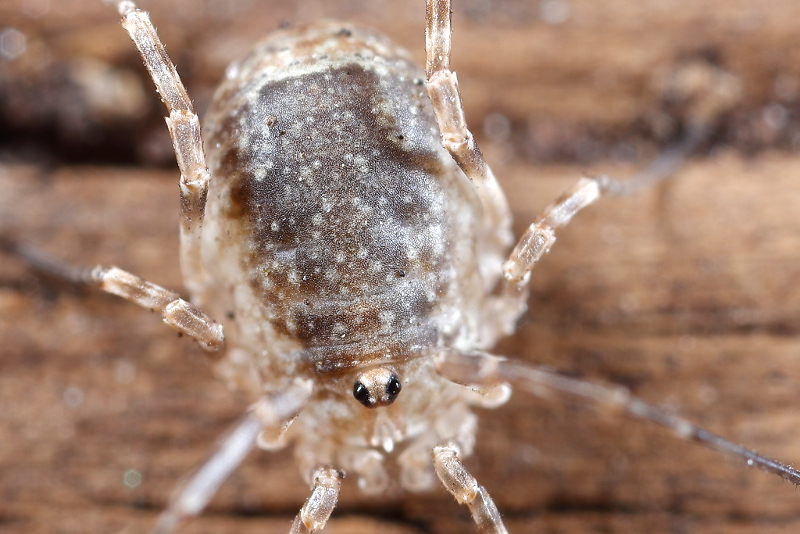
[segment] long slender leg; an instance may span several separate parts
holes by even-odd
[[[431,100],[441,134],[444,147],[448,150],[458,165],[475,186],[482,200],[488,218],[487,225],[497,230],[500,244],[506,247],[510,242],[510,214],[505,197],[491,169],[485,160],[472,134],[467,127],[459,92],[456,74],[449,69],[450,51],[451,47],[450,0],[427,0],[426,9],[426,68],[427,80],[426,87]]]
[[[337,503],[343,477],[343,473],[335,469],[327,467],[323,467],[316,470],[313,477],[313,486],[312,493],[295,518],[290,530],[290,534],[311,534],[322,530],[325,526]]]
[[[482,191],[485,203],[500,212],[506,207],[493,174],[466,125],[456,75],[449,68],[451,45],[451,0],[427,0],[426,21],[426,71],[428,78],[427,87],[438,121],[444,144],[465,173]],[[730,75],[724,72],[706,73],[705,78],[711,78],[708,86],[698,90],[693,86],[682,91],[692,90],[691,98],[693,102],[687,134],[679,143],[667,149],[644,170],[628,180],[604,179],[604,188],[610,194],[631,194],[671,176],[694,150],[707,139],[719,117],[735,103],[738,97],[738,87],[731,87]]]
[[[645,168],[630,178],[623,180],[619,180],[608,177],[601,177],[604,192],[610,195],[629,195],[637,193],[673,176],[695,150],[708,140],[710,135],[714,130],[710,123],[691,123],[685,136],[676,144],[668,147]]]
[[[264,429],[275,429],[294,418],[303,408],[311,392],[311,384],[307,381],[297,381],[283,392],[266,396],[252,406],[248,412],[220,441],[215,451],[201,467],[177,489],[167,508],[160,516],[151,534],[168,534],[174,531],[184,519],[197,515],[202,511],[221,485],[256,445],[258,436]]]
[[[800,472],[794,468],[758,454],[721,437],[659,407],[636,398],[624,387],[602,385],[568,377],[534,366],[481,352],[465,353],[446,349],[437,358],[437,368],[440,374],[454,382],[466,385],[491,386],[499,383],[508,382],[533,395],[540,396],[557,394],[601,407],[624,411],[632,417],[649,421],[671,430],[681,438],[696,441],[710,448],[743,461],[749,466],[753,466],[777,475],[800,487]]]
[[[180,229],[180,259],[185,282],[190,292],[195,293],[205,273],[200,252],[200,241],[210,176],[206,163],[198,118],[194,111],[188,95],[173,64],[160,41],[147,13],[138,9],[132,0],[113,1],[122,17],[122,23],[138,49],[169,114],[166,120],[180,171],[181,218]]]
[[[544,211],[522,236],[512,252],[504,267],[504,274],[507,284],[517,289],[521,289],[526,286],[532,269],[542,256],[549,251],[555,240],[555,229],[566,225],[579,211],[592,203],[599,198],[603,187],[603,179],[581,178],[573,188],[562,195]]]
[[[685,62],[681,62],[662,81],[661,90],[665,99],[683,108],[682,116],[685,123],[686,132],[682,140],[672,146],[666,148],[653,162],[640,172],[627,180],[617,180],[607,179],[606,188],[608,194],[625,195],[634,193],[651,186],[673,175],[685,160],[711,136],[720,126],[722,117],[736,107],[741,97],[741,86],[739,80],[729,72],[704,60],[695,59]]]
[[[433,459],[435,471],[444,486],[454,497],[458,503],[467,505],[480,532],[487,534],[508,534],[497,508],[488,493],[466,469],[460,459],[458,448],[452,444],[442,446],[436,446],[433,450]]]
[[[492,297],[486,308],[486,315],[482,325],[486,332],[484,339],[495,339],[498,333],[510,334],[520,314],[525,310],[527,298],[527,287],[531,272],[539,260],[550,250],[556,239],[555,230],[568,224],[579,211],[595,202],[603,194],[630,194],[664,179],[672,174],[694,148],[705,139],[706,131],[702,128],[691,134],[678,145],[666,151],[652,163],[649,168],[630,180],[620,181],[604,176],[593,178],[583,177],[570,189],[550,204],[521,237],[503,266],[504,283],[499,294]]]
[[[222,347],[224,340],[223,326],[212,319],[197,307],[183,299],[176,293],[154,284],[116,267],[107,268],[100,266],[89,268],[73,265],[51,256],[35,247],[6,238],[0,237],[0,248],[17,256],[30,265],[32,269],[46,275],[55,277],[73,284],[94,286],[104,291],[121,297],[149,310],[161,312],[164,323],[180,332],[193,338],[206,350],[215,351]]]
[[[672,174],[686,158],[707,136],[708,127],[692,128],[685,141],[668,150],[640,175],[629,181],[618,181],[607,177],[580,180],[574,188],[559,199],[532,225],[519,241],[503,267],[505,280],[500,292],[487,306],[482,326],[481,339],[494,340],[501,334],[508,334],[526,305],[527,295],[525,289],[534,264],[550,249],[555,240],[554,229],[568,223],[572,216],[598,198],[601,192],[616,194],[631,193],[661,180]],[[509,210],[504,196],[491,169],[485,160],[466,123],[456,75],[449,67],[451,44],[451,0],[426,0],[426,85],[434,110],[442,137],[442,143],[465,174],[475,186],[487,216],[486,227],[492,229],[496,238],[482,253],[487,262],[496,254],[504,255],[506,248],[511,242]]]
[[[101,290],[121,297],[147,309],[161,312],[164,323],[196,340],[204,349],[217,351],[224,343],[224,333],[222,325],[216,322],[195,306],[183,299],[176,293],[154,284],[116,267],[96,267],[91,273],[88,282],[98,286]]]
[[[526,306],[527,296],[526,288],[533,266],[550,248],[555,240],[555,229],[566,224],[579,211],[596,200],[601,193],[617,195],[634,193],[670,177],[697,147],[707,139],[722,112],[730,107],[737,93],[722,74],[714,74],[704,91],[692,91],[692,98],[696,100],[686,136],[677,144],[667,149],[644,170],[629,180],[618,180],[605,176],[594,179],[582,178],[575,187],[551,205],[521,238],[504,265],[505,282],[485,308],[480,335],[487,345],[502,334],[509,334]],[[491,262],[497,254],[505,254],[505,246],[511,242],[510,219],[507,203],[491,169],[485,160],[466,123],[456,75],[449,67],[451,47],[451,0],[426,0],[426,85],[434,110],[444,146],[476,188],[487,216],[486,226],[494,231],[496,239],[482,253],[484,260]]]
[[[511,333],[518,318],[525,310],[528,296],[527,287],[532,269],[536,264],[550,249],[556,240],[555,229],[567,224],[575,214],[598,199],[604,187],[604,177],[596,179],[590,178],[581,178],[574,187],[565,193],[547,208],[526,231],[520,239],[503,266],[504,279],[498,294],[492,295],[484,309],[484,316],[481,322],[481,340],[496,340],[499,335],[507,335]],[[484,346],[492,344],[487,342]]]
[[[0,251],[16,256],[27,264],[34,272],[48,278],[54,278],[62,282],[77,285],[84,285],[92,282],[92,269],[71,264],[46,253],[39,248],[0,234]]]

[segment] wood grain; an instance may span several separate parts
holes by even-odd
[[[800,267],[799,158],[786,149],[797,134],[792,84],[798,81],[797,3],[781,0],[761,10],[741,0],[694,2],[672,10],[673,2],[583,1],[569,2],[570,16],[562,25],[543,24],[537,2],[465,2],[456,19],[456,60],[471,122],[478,130],[495,111],[510,121],[511,131],[482,135],[485,150],[512,201],[518,233],[553,198],[586,171],[630,175],[638,163],[619,163],[627,154],[642,159],[661,139],[654,126],[667,111],[651,80],[682,57],[711,46],[743,84],[743,99],[710,151],[690,161],[673,181],[632,198],[606,199],[578,216],[535,272],[529,314],[497,351],[590,379],[624,384],[646,400],[669,406],[710,429],[771,456],[800,465],[800,420],[796,379],[800,374]],[[156,317],[109,296],[74,290],[34,277],[15,259],[2,255],[0,279],[0,531],[16,533],[146,532],[178,479],[201,460],[216,437],[241,413],[244,404],[213,378],[193,344],[164,328]],[[169,141],[129,43],[105,8],[92,2],[61,3],[34,19],[17,0],[0,5],[0,19],[27,32],[30,57],[0,64],[3,136],[0,148],[0,229],[72,262],[115,264],[171,288],[181,289],[177,265],[177,172],[141,165],[169,160]],[[508,406],[482,415],[477,454],[468,464],[496,499],[514,533],[779,533],[800,529],[800,498],[793,487],[649,426],[618,416],[517,395]],[[228,58],[265,27],[320,15],[368,21],[411,47],[421,42],[421,12],[398,2],[355,2],[259,4],[215,14],[199,1],[148,5],[195,98],[202,104]],[[209,511],[181,532],[284,532],[307,494],[288,453],[254,453],[214,500]],[[468,515],[443,493],[367,500],[348,485],[328,533],[471,533]],[[68,73],[87,56],[131,74],[145,100],[122,114],[103,116],[96,101],[79,99],[70,74],[51,79],[52,69]],[[25,110],[38,107],[51,114],[40,122]],[[562,158],[560,163],[537,164],[534,157]],[[134,472],[142,476],[139,485],[125,486]],[[743,149],[773,147],[743,156]],[[787,121],[774,123],[782,109]]]
[[[481,132],[487,117],[505,117],[513,135],[508,139],[518,157],[543,161],[631,158],[678,137],[690,112],[669,93],[669,80],[686,62],[701,61],[728,71],[742,88],[737,105],[722,116],[716,139],[743,149],[795,146],[800,116],[795,112],[800,98],[800,35],[796,30],[800,4],[792,0],[774,0],[760,5],[749,0],[708,0],[675,4],[674,0],[606,0],[463,0],[454,2],[454,69],[458,71],[471,127]],[[25,53],[0,63],[0,140],[16,151],[48,161],[115,162],[137,160],[170,165],[173,160],[162,119],[163,111],[129,38],[120,30],[115,13],[99,0],[72,0],[69,4],[44,0],[6,0],[0,4],[0,21],[25,35]],[[282,25],[298,25],[323,18],[334,18],[381,29],[423,60],[424,11],[418,2],[387,0],[281,0],[210,2],[206,0],[174,0],[145,3],[201,114],[230,61],[245,54],[267,32]]]

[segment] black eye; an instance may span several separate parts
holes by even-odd
[[[370,407],[371,405],[369,392],[366,386],[362,382],[358,381],[354,384],[353,394],[355,399],[365,406]]]
[[[402,385],[396,375],[392,375],[389,380],[386,386],[386,392],[390,402],[394,400],[400,392],[402,388]]]

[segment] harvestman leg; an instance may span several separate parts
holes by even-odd
[[[146,13],[138,10],[132,1],[119,1],[116,6],[123,17],[123,23],[138,48],[170,114],[167,120],[181,174],[181,262],[185,280],[191,291],[204,272],[200,256],[200,240],[209,176],[203,152],[198,118],[194,113],[187,94]],[[51,257],[32,247],[4,240],[0,244],[5,249],[15,253],[39,271],[76,283],[94,285],[105,291],[122,297],[152,311],[159,311],[165,323],[182,333],[194,338],[200,345],[209,350],[218,350],[224,342],[223,327],[198,308],[175,293],[116,267],[87,269],[70,265]]]
[[[107,268],[100,266],[91,269],[70,264],[53,257],[32,246],[5,239],[0,239],[0,248],[16,255],[29,264],[35,271],[76,284],[94,286],[104,291],[121,297],[149,310],[160,312],[165,323],[176,330],[194,339],[206,350],[215,351],[221,348],[224,342],[224,334],[222,325],[214,321],[197,307],[183,299],[176,293],[154,284],[116,267]]]
[[[535,222],[531,224],[512,251],[504,266],[504,276],[507,284],[518,289],[523,289],[527,284],[532,269],[542,256],[548,252],[555,241],[555,229],[566,225],[578,212],[598,199],[603,188],[603,179],[581,178],[573,188],[565,193],[546,209]]]
[[[467,505],[480,532],[487,534],[507,534],[507,530],[493,501],[484,487],[478,484],[477,480],[466,469],[461,461],[458,448],[452,444],[438,446],[433,448],[433,460],[436,473],[443,485],[454,497],[458,503]]]
[[[224,342],[224,334],[222,325],[216,322],[195,306],[183,299],[176,293],[154,284],[116,267],[106,268],[98,267],[91,271],[88,282],[98,286],[101,290],[124,298],[142,307],[161,313],[164,323],[184,334],[193,338],[205,349],[215,351],[221,348]]]
[[[133,2],[125,0],[116,3],[125,27],[142,55],[146,66],[169,112],[167,122],[181,174],[180,184],[181,198],[181,262],[185,283],[194,292],[205,271],[200,256],[200,241],[205,205],[210,177],[203,153],[199,122],[187,94],[146,13],[138,10]],[[218,350],[224,342],[223,328],[198,308],[172,292],[116,267],[97,267],[92,270],[75,267],[52,258],[31,247],[4,241],[2,247],[18,255],[38,270],[72,282],[95,285],[104,291],[120,296],[141,306],[161,313],[166,324],[191,337],[207,350]]]
[[[467,353],[447,349],[438,355],[436,362],[438,372],[447,379],[463,385],[489,387],[504,383],[510,383],[519,389],[534,395],[544,397],[554,394],[560,395],[602,408],[622,411],[635,418],[646,420],[667,428],[681,438],[698,442],[710,448],[743,461],[749,466],[757,467],[780,477],[800,487],[800,472],[794,468],[768,458],[725,439],[659,407],[636,398],[625,387],[602,385],[564,376],[532,365],[495,356],[479,351]]]
[[[527,298],[527,286],[531,272],[536,264],[550,249],[556,240],[555,229],[566,225],[578,212],[598,199],[604,187],[604,176],[597,179],[589,178],[582,178],[570,189],[549,206],[526,231],[520,239],[503,266],[504,283],[501,293],[490,302],[484,326],[496,332],[510,333],[519,315],[524,311]]]
[[[291,527],[290,534],[311,534],[318,532],[324,528],[337,503],[341,485],[344,475],[338,470],[327,467],[317,468],[313,476],[313,484],[312,493],[295,518]]]
[[[496,221],[507,208],[504,197],[491,171],[466,124],[456,74],[449,69],[451,45],[451,0],[426,0],[426,61],[427,89],[431,99],[441,133],[443,144],[469,179],[478,187],[490,214]],[[702,120],[693,121],[685,138],[679,143],[668,149],[643,171],[631,179],[620,181],[603,177],[603,189],[612,194],[630,194],[670,176],[693,150],[709,137],[710,123],[732,103],[718,92],[712,91],[697,104],[702,107],[703,113],[698,113]]]
[[[256,445],[258,436],[265,428],[270,429],[278,428],[290,421],[303,409],[312,391],[311,381],[297,380],[283,392],[265,396],[251,407],[248,412],[220,441],[216,449],[203,465],[181,485],[177,489],[167,508],[160,516],[151,534],[168,534],[174,531],[183,520],[196,515],[202,511],[221,485]]]
[[[210,174],[208,170],[203,149],[199,120],[193,109],[191,102],[177,72],[157,34],[147,13],[138,9],[132,0],[113,1],[122,17],[122,25],[134,42],[169,113],[166,120],[181,176],[180,183],[181,220],[180,227],[180,258],[184,281],[191,293],[196,294],[205,276],[200,244]]]
[[[498,229],[508,222],[508,208],[495,177],[483,156],[466,124],[459,92],[456,74],[449,69],[451,42],[451,0],[426,0],[426,61],[427,87],[441,132],[443,144],[465,174],[475,185],[490,219],[487,223]],[[579,210],[595,201],[601,193],[620,194],[632,193],[668,177],[707,136],[708,127],[694,127],[682,142],[666,151],[645,170],[631,180],[619,181],[604,176],[596,179],[584,178],[572,189],[554,203],[529,229],[516,246],[505,266],[506,284],[522,289],[526,285],[530,271],[541,256],[547,252],[555,240],[554,229],[567,223]],[[506,296],[511,300],[525,299],[512,292]],[[514,310],[520,307],[505,303],[506,310]],[[510,321],[500,320],[501,325]]]
[[[658,407],[634,398],[626,388],[604,386],[566,377],[529,365],[478,352],[467,354],[446,350],[437,359],[438,370],[445,377],[460,384],[490,388],[508,382],[534,395],[561,394],[600,406],[620,409],[635,417],[650,421],[673,430],[680,437],[696,441],[718,451],[745,461],[747,465],[758,467],[800,486],[800,471],[765,457],[722,438]],[[450,40],[450,0],[427,0],[426,52],[427,86],[445,146],[463,171],[476,185],[490,216],[499,222],[505,209],[505,202],[494,177],[466,126],[455,74],[449,70]],[[633,192],[668,176],[706,136],[705,128],[695,128],[683,142],[664,153],[651,167],[630,181],[621,182],[605,177],[596,179],[584,178],[548,208],[521,238],[505,265],[506,292],[524,299],[524,290],[533,266],[550,248],[555,240],[554,229],[566,225],[576,213],[599,198],[601,192],[616,194]],[[438,448],[434,455],[437,473],[451,492],[461,501],[457,492],[478,485],[458,461],[457,454],[446,448]],[[487,523],[494,528],[503,528],[498,516],[497,521]],[[447,476],[453,476],[453,486],[448,485]]]
[[[451,41],[450,14],[450,0],[427,0],[426,9],[426,87],[431,100],[441,134],[443,146],[447,149],[460,168],[475,186],[481,199],[488,218],[487,225],[505,233],[510,226],[510,215],[505,197],[491,169],[486,162],[472,134],[467,127],[459,92],[456,74],[449,69]],[[501,236],[504,241],[510,238],[510,234]]]

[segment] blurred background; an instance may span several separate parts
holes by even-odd
[[[468,122],[510,198],[518,234],[557,195],[585,172],[629,176],[700,124],[709,134],[673,180],[633,197],[606,199],[578,216],[534,273],[529,314],[497,351],[593,380],[623,384],[647,400],[665,405],[718,433],[779,459],[800,464],[797,378],[800,374],[800,183],[800,32],[800,4],[791,0],[756,3],[748,0],[641,0],[455,0],[453,69],[459,73]],[[179,478],[200,462],[216,438],[246,406],[213,377],[197,347],[160,325],[158,318],[111,297],[36,276],[11,254],[0,255],[0,532],[145,532]],[[177,172],[160,102],[114,10],[98,0],[0,0],[0,231],[3,237],[30,244],[79,265],[115,264],[169,288],[182,290],[177,263]],[[794,487],[644,424],[582,407],[516,395],[509,405],[483,416],[476,455],[467,463],[495,498],[512,532],[563,533],[778,533],[800,529],[800,497]],[[268,31],[322,18],[338,18],[381,29],[423,61],[424,2],[369,0],[172,0],[139,4],[149,11],[201,117],[226,66]],[[208,512],[181,532],[285,532],[307,494],[288,452],[253,454],[213,501]],[[348,484],[328,532],[452,533],[473,531],[468,514],[443,492],[365,499]]]

